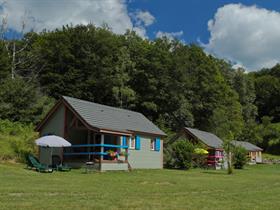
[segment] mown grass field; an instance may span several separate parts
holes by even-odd
[[[50,174],[44,174],[24,169],[25,166],[20,164],[9,164],[0,164],[0,209],[110,209],[218,209],[271,209],[275,210],[280,208],[280,165],[265,165],[249,166],[244,170],[235,170],[233,175],[228,175],[223,171],[219,171],[194,169],[189,171],[169,170],[135,170],[132,172],[111,172],[84,174],[82,170],[73,170],[69,173],[57,172]]]

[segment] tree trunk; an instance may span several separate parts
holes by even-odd
[[[14,41],[13,43],[13,47],[12,58],[11,73],[11,78],[14,79],[15,77],[15,67],[16,63],[15,65],[16,53],[16,46]]]

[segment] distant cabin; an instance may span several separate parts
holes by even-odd
[[[208,152],[207,163],[208,166],[213,168],[216,169],[226,168],[225,162],[224,159],[224,151],[222,145],[223,145],[223,141],[218,137],[212,133],[207,132],[192,128],[184,127],[181,131],[176,137],[176,139],[180,139],[179,138],[188,140],[195,144],[199,143],[205,146],[206,147]]]
[[[80,167],[88,161],[93,161],[96,169],[103,170],[126,170],[130,167],[134,169],[159,169],[163,168],[163,143],[162,139],[167,135],[143,115],[143,114],[129,110],[108,106],[87,101],[65,96],[63,96],[54,106],[38,126],[36,129],[40,134],[40,136],[49,135],[57,135],[63,137],[73,145],[69,148],[54,148],[51,153],[49,148],[40,147],[39,156],[40,161],[47,164],[51,164],[49,161],[53,155],[59,156],[65,162],[74,167]]]
[[[247,150],[249,159],[249,163],[262,163],[262,153],[263,149],[249,142],[241,141],[233,141],[233,143],[235,146],[239,146],[242,147]]]

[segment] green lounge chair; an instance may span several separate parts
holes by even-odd
[[[58,171],[60,171],[64,172],[71,171],[71,167],[70,167],[67,165],[62,163],[60,156],[57,155],[53,155],[52,158],[52,168]]]
[[[67,166],[69,165],[60,164],[58,165],[56,165],[56,169],[59,171],[66,172],[71,171],[71,167]]]
[[[37,171],[42,172],[47,172],[51,173],[54,171],[46,165],[45,164],[41,164],[38,160],[37,158],[36,158],[32,155],[28,155],[27,159],[28,167],[31,168],[35,168]]]

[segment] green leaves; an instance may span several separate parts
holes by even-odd
[[[243,169],[245,165],[248,161],[248,152],[243,147],[237,146],[233,149],[233,165],[235,169]]]
[[[45,112],[49,109],[53,102],[46,97],[41,97],[40,93],[33,84],[30,84],[26,81],[20,78],[13,79],[6,79],[0,86],[0,119],[8,119],[12,121],[18,121],[26,123],[38,123],[42,119],[42,115],[47,113]]]
[[[39,34],[35,33],[26,34],[24,40],[18,40],[16,44],[23,45],[30,39],[28,47],[21,54],[20,59],[35,58],[29,63],[19,66],[21,70],[32,68],[32,76],[38,80],[26,83],[26,79],[12,81],[6,80],[10,70],[10,62],[4,46],[0,45],[0,117],[23,122],[37,122],[45,113],[53,102],[49,100],[49,96],[57,99],[62,95],[67,95],[104,104],[131,109],[142,113],[162,127],[174,132],[185,126],[194,127],[214,133],[225,139],[230,131],[236,138],[254,142],[262,142],[266,138],[259,135],[258,129],[266,129],[253,123],[265,115],[273,117],[273,122],[280,122],[280,65],[255,73],[247,74],[243,69],[233,70],[230,63],[206,54],[202,48],[193,44],[183,44],[177,40],[171,41],[166,39],[146,40],[129,31],[123,35],[114,34],[107,28],[100,28],[90,25],[67,26],[53,31],[45,31]],[[38,90],[39,88],[47,97],[42,97]],[[22,72],[21,77],[30,76]],[[263,146],[268,147],[267,142]]]
[[[187,169],[191,168],[192,164],[192,155],[194,151],[194,145],[188,141],[184,140],[186,139],[180,139],[178,140],[172,144],[172,150],[174,161],[175,159],[174,165],[175,169],[176,167],[178,168]]]

